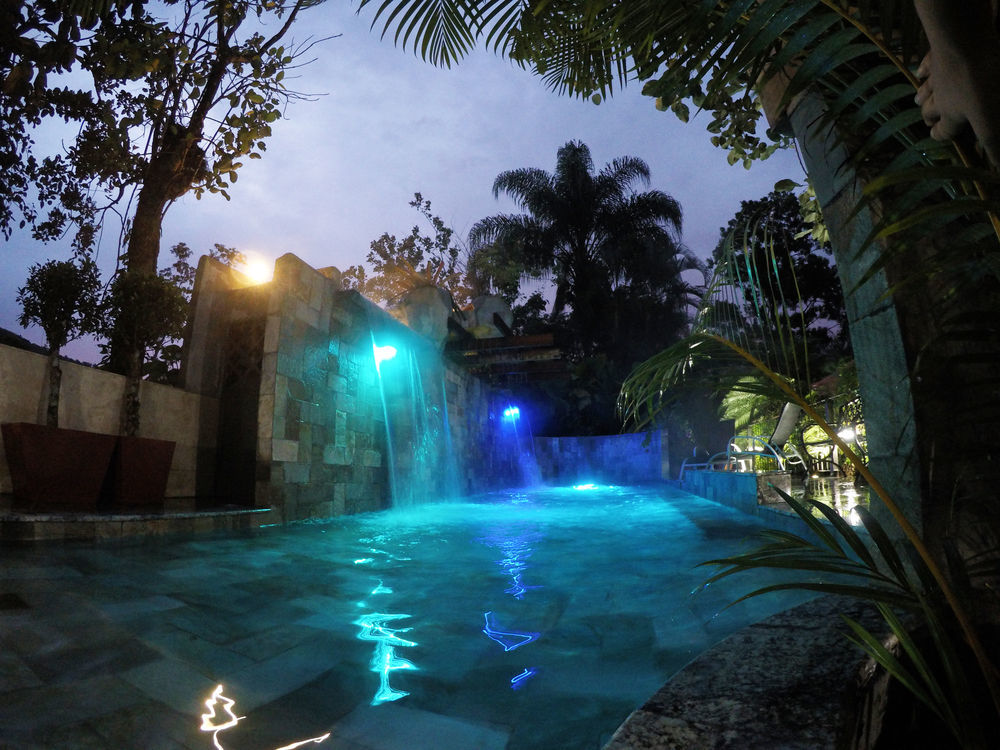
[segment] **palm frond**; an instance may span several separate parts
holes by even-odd
[[[954,633],[939,616],[941,593],[926,566],[915,556],[912,569],[903,565],[883,527],[863,508],[857,508],[869,537],[867,541],[830,508],[813,500],[799,501],[777,490],[810,531],[811,540],[788,532],[764,531],[762,545],[748,552],[702,563],[722,568],[705,582],[710,584],[739,573],[762,568],[796,574],[796,579],[757,588],[733,602],[784,590],[800,590],[859,598],[875,605],[906,658],[906,662],[882,640],[851,619],[844,618],[851,631],[847,637],[940,717],[965,748],[982,746],[977,722],[969,716],[977,702],[961,660]],[[928,645],[918,644],[896,613],[897,608],[921,615],[931,641],[933,658],[927,657]]]

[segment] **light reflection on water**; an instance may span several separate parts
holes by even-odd
[[[409,695],[409,692],[392,688],[389,684],[389,677],[392,672],[399,670],[414,670],[418,668],[411,662],[396,655],[395,648],[400,647],[413,647],[418,643],[402,638],[397,634],[412,631],[411,627],[399,628],[390,627],[388,623],[408,618],[409,614],[387,613],[370,613],[353,622],[362,628],[357,636],[361,641],[375,641],[375,651],[370,662],[370,669],[379,675],[379,687],[371,701],[371,705],[377,705],[384,702],[394,701]]]
[[[662,488],[601,487],[578,493],[570,489],[491,494],[470,502],[458,502],[336,519],[320,527],[278,530],[276,536],[293,538],[297,555],[329,561],[327,574],[339,595],[328,597],[328,609],[300,621],[364,645],[365,656],[353,657],[342,639],[336,667],[370,706],[391,719],[392,703],[447,716],[460,709],[460,720],[501,727],[510,734],[507,750],[549,750],[601,746],[624,718],[695,655],[740,627],[809,597],[792,594],[726,607],[740,595],[774,579],[728,580],[703,588],[708,572],[694,567],[703,560],[735,553],[752,544],[757,520],[689,495]],[[336,720],[350,709],[331,705],[330,728]]]
[[[233,728],[246,716],[237,716],[234,711],[235,701],[223,694],[223,685],[218,685],[207,700],[203,701],[207,712],[201,715],[202,722],[200,728],[203,732],[211,732],[214,746],[217,750],[226,750],[222,744],[219,735],[223,732]],[[320,736],[297,741],[279,747],[274,750],[293,750],[308,744],[320,744],[330,737],[331,732],[327,732]],[[219,711],[223,712],[220,717]]]

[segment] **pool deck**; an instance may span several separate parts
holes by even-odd
[[[50,542],[63,540],[106,541],[135,537],[152,537],[168,535],[190,535],[214,532],[247,530],[281,522],[279,514],[271,508],[233,508],[196,509],[195,498],[175,498],[166,500],[161,512],[118,512],[84,513],[62,512],[33,513],[12,510],[12,497],[0,495],[0,542]]]
[[[844,637],[848,630],[840,616],[845,615],[867,626],[873,633],[881,633],[880,621],[871,606],[833,596],[818,598],[741,630],[699,656],[678,673],[623,723],[604,750],[774,750],[829,750],[850,746],[844,742],[860,729],[856,725],[864,709],[858,688],[862,680],[863,654]]]

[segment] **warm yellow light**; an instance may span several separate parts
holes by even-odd
[[[223,685],[219,684],[209,698],[203,702],[207,712],[201,715],[202,722],[200,727],[201,731],[212,733],[214,747],[218,750],[225,750],[219,738],[219,734],[235,726],[246,717],[236,715],[234,711],[235,701],[223,695]],[[328,732],[320,736],[299,741],[285,745],[275,750],[294,750],[308,744],[320,744],[330,737]]]
[[[246,275],[251,280],[253,284],[262,284],[271,281],[273,274],[273,262],[264,256],[252,253],[246,253],[246,262],[240,267],[240,271]]]

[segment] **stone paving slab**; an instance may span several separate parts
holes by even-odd
[[[504,750],[508,740],[508,733],[496,728],[399,705],[373,707],[369,706],[360,707],[336,725],[332,730],[334,739],[339,742],[347,742],[351,750],[395,750],[402,747],[411,750],[441,750],[445,748],[468,750]]]

